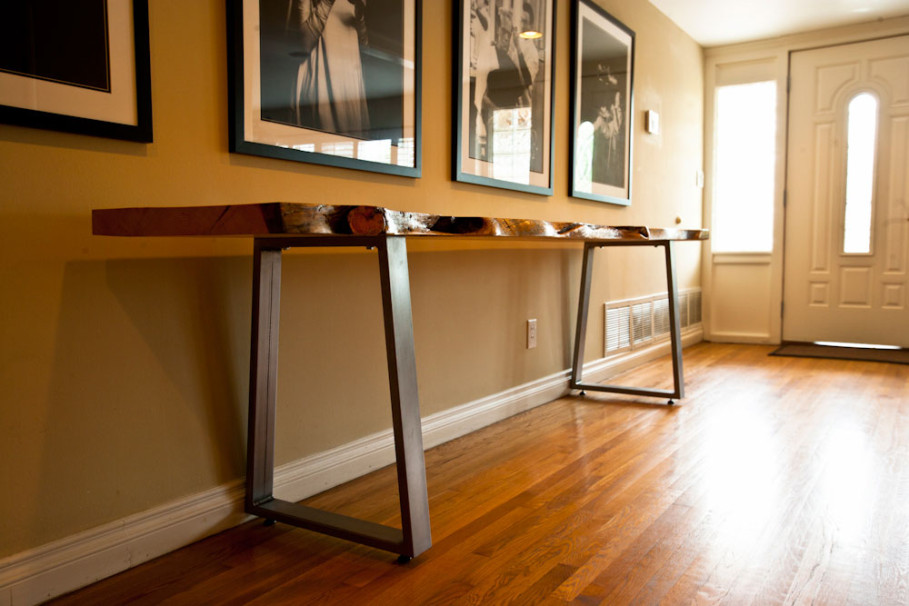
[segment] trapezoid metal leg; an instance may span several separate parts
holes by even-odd
[[[410,289],[406,244],[405,237],[390,237],[385,239],[385,246],[380,248],[379,254],[382,289],[393,426],[404,544],[407,551],[402,556],[414,556],[428,549],[431,544],[431,537],[428,500],[416,371]]]
[[[585,242],[582,263],[582,267],[574,350],[570,384],[570,388],[577,388],[582,383],[582,371],[584,360],[592,276],[595,248],[588,243]],[[582,389],[581,395],[586,395]]]
[[[246,492],[246,510],[272,498],[273,486],[275,415],[276,403],[278,341],[278,322],[280,315],[281,263],[282,249],[265,249],[257,240],[254,251],[254,263],[248,423]]]
[[[676,271],[674,261],[674,241],[665,241],[665,258],[667,278],[667,285],[670,319],[671,353],[673,368],[674,391],[673,398],[680,399],[684,397],[684,389],[680,316]]]
[[[246,490],[246,512],[265,518],[266,523],[277,521],[393,552],[409,560],[431,546],[428,500],[416,374],[407,255],[404,237],[364,237],[345,240],[330,239],[262,239],[255,242],[254,263]],[[274,453],[282,247],[293,246],[362,246],[378,248],[394,436],[402,519],[402,530],[274,498]]]
[[[580,390],[582,396],[587,391],[594,391],[653,397],[670,397],[669,404],[674,405],[674,400],[684,398],[681,333],[677,282],[673,254],[673,241],[666,241],[651,243],[641,241],[630,243],[596,241],[598,242],[585,242],[574,353],[570,384],[570,388]],[[665,250],[665,263],[667,275],[668,302],[670,319],[671,353],[673,369],[673,380],[674,386],[672,390],[643,388],[628,386],[584,383],[582,379],[582,371],[590,298],[594,249],[605,246],[662,246]]]

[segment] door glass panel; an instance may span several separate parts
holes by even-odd
[[[843,243],[843,252],[847,254],[867,254],[871,252],[872,203],[877,132],[877,120],[878,106],[877,99],[869,93],[863,93],[854,97],[848,106],[846,189]]]

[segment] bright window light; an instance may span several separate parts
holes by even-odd
[[[321,145],[321,153],[345,157],[350,158],[354,158],[355,151],[354,142],[328,142]]]
[[[575,172],[575,183],[578,190],[583,192],[592,193],[592,170],[594,138],[594,127],[592,122],[586,121],[580,124],[578,129],[576,151],[576,157],[574,162]]]
[[[415,154],[414,147],[415,141],[413,137],[401,138],[398,140],[397,165],[411,167],[415,166]]]
[[[362,141],[358,143],[358,158],[363,160],[383,163],[386,164],[391,164],[391,139],[382,140]]]
[[[493,141],[492,145],[494,178],[513,182],[526,184],[530,182],[531,142],[532,111],[528,106],[515,108],[495,110],[493,117]]]
[[[776,155],[776,116],[777,90],[774,80],[718,87],[716,91],[715,146],[712,247],[714,252],[772,252]]]
[[[859,348],[864,349],[898,350],[902,347],[896,346],[873,344],[838,342],[827,342],[819,341],[814,343],[815,345],[833,347]]]
[[[872,205],[877,125],[877,101],[874,96],[868,93],[862,93],[853,98],[848,107],[846,194],[844,225],[843,252],[849,254],[867,254],[871,252]]]

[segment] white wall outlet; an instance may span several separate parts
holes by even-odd
[[[527,342],[526,346],[528,350],[537,347],[537,319],[527,319]]]

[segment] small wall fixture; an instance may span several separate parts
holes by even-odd
[[[647,133],[654,134],[659,134],[660,130],[660,117],[657,111],[651,110],[647,110],[645,113],[645,128]]]

